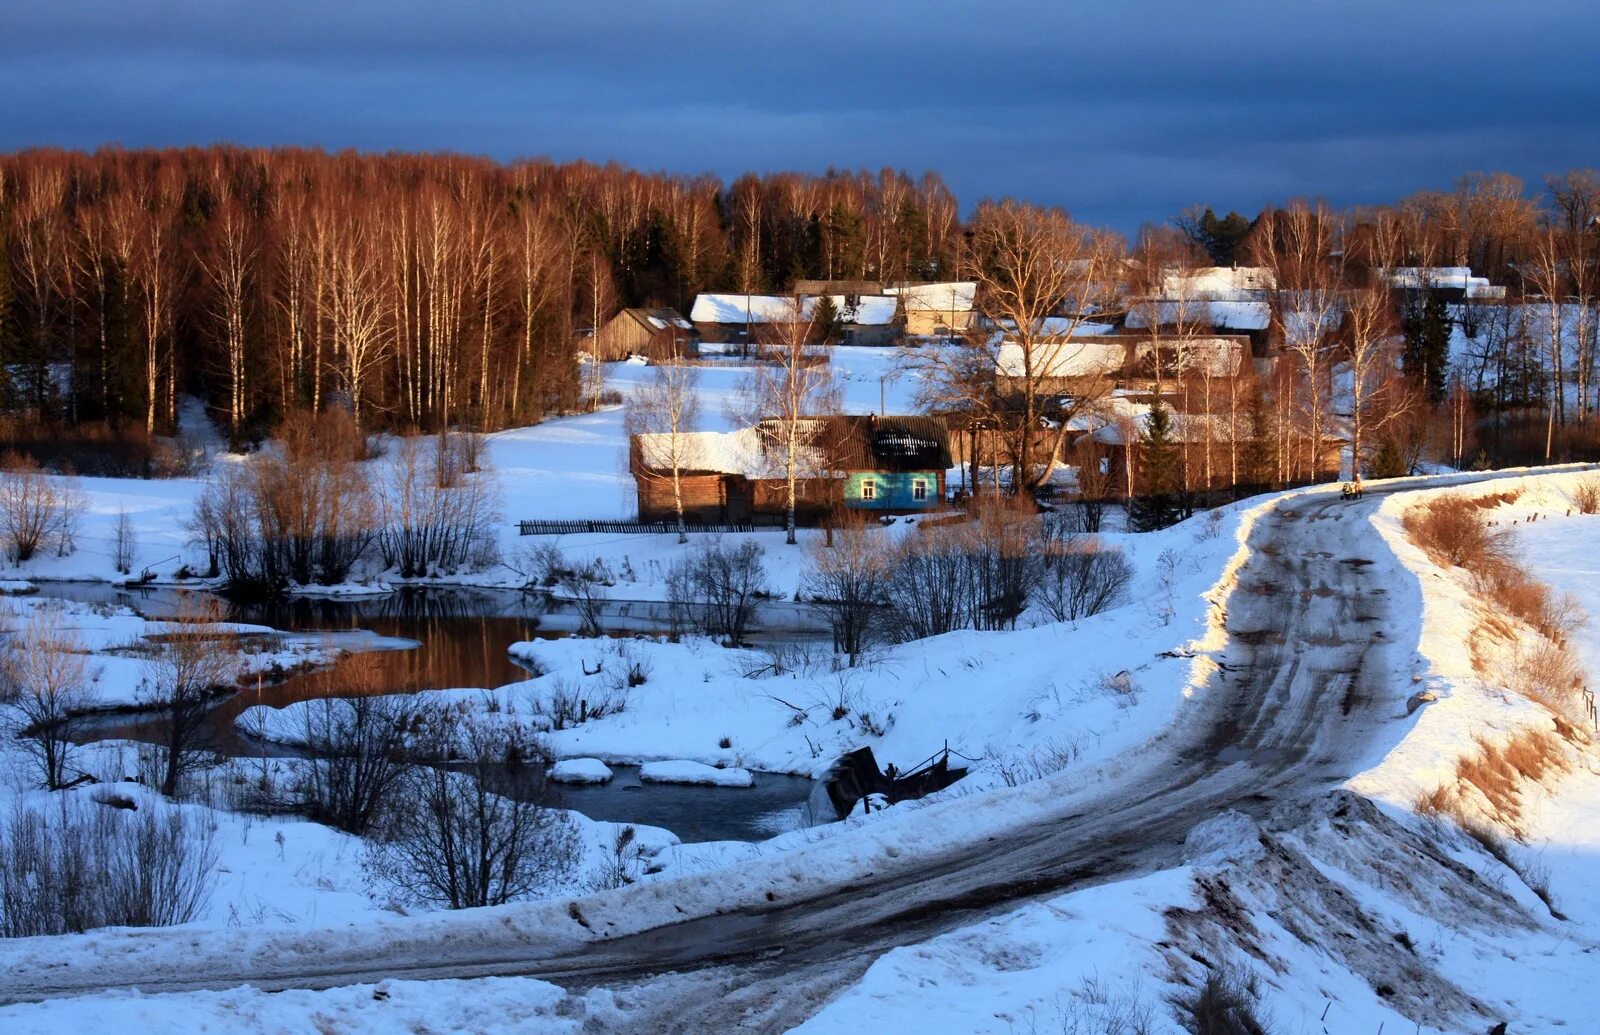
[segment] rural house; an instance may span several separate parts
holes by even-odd
[[[837,506],[885,514],[909,514],[938,509],[944,497],[946,472],[952,463],[944,420],[925,416],[835,416],[806,421],[807,446],[801,460],[796,509],[802,522],[813,523]],[[760,522],[781,517],[787,508],[785,462],[779,422],[767,421],[755,427],[728,432],[696,432],[677,435],[677,462],[687,521],[699,524]],[[673,478],[674,437],[666,433],[633,436],[629,463],[637,486],[640,521],[675,521]]]
[[[887,288],[887,293],[899,297],[904,323],[904,334],[910,338],[948,338],[961,336],[972,323],[976,286],[973,281],[917,284],[902,284]]]
[[[705,342],[723,344],[756,344],[762,342],[765,328],[777,328],[797,321],[808,322],[816,319],[818,299],[825,297],[830,299],[839,323],[839,343],[861,345],[893,345],[899,342],[898,300],[894,296],[833,294],[800,296],[721,293],[698,295],[691,311],[691,321]],[[812,334],[820,344],[822,337],[821,328],[812,328]]]

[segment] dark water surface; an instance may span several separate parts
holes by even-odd
[[[469,687],[491,688],[530,678],[506,651],[512,642],[569,635],[570,625],[551,613],[543,594],[477,589],[404,589],[390,595],[352,600],[300,598],[227,608],[232,621],[269,626],[289,635],[328,635],[330,642],[363,651],[373,693],[389,693]],[[564,804],[594,819],[666,827],[686,841],[760,839],[799,825],[813,781],[800,777],[758,773],[753,788],[714,788],[640,783],[635,767],[613,767],[617,777],[608,785],[561,787]],[[238,733],[233,720],[257,704],[277,708],[299,701],[351,694],[352,686],[325,670],[297,674],[275,683],[266,681],[220,700],[205,719],[209,745],[229,756],[294,755],[293,747],[270,744]],[[131,607],[150,619],[179,615],[185,603],[214,594],[166,587],[140,587],[128,591],[104,584],[40,582],[40,596]],[[148,717],[133,713],[90,717],[81,724],[80,735],[87,740],[156,740],[158,731]]]

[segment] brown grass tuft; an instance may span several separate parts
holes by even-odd
[[[1579,480],[1572,490],[1570,497],[1574,506],[1580,514],[1591,515],[1600,514],[1600,476],[1592,475]]]

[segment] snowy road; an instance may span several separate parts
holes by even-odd
[[[1385,583],[1397,567],[1369,519],[1379,497],[1345,503],[1335,491],[1284,497],[1259,518],[1250,535],[1250,553],[1226,597],[1227,643],[1211,686],[1181,709],[1175,729],[1112,780],[1074,794],[1038,794],[1039,808],[970,822],[956,818],[984,812],[984,800],[953,801],[927,812],[930,822],[950,822],[931,849],[839,855],[834,841],[758,861],[773,875],[826,864],[828,882],[794,876],[785,894],[719,896],[703,877],[655,882],[579,901],[482,912],[475,919],[429,916],[375,925],[368,931],[281,933],[115,932],[39,943],[1,958],[0,1001],[37,999],[131,985],[152,992],[237,986],[318,988],[386,979],[534,975],[568,986],[616,988],[633,1030],[772,1030],[801,1022],[880,954],[1045,893],[1154,870],[1177,862],[1185,833],[1198,821],[1230,807],[1261,816],[1272,802],[1330,786],[1357,770],[1374,729],[1393,715],[1399,669],[1414,644],[1391,642]]]

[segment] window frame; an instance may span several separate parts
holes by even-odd
[[[924,478],[914,478],[912,481],[912,499],[916,502],[926,502],[929,497],[928,492],[928,479]]]
[[[873,477],[866,477],[861,480],[859,488],[860,494],[860,499],[868,501],[876,501],[877,497],[876,493],[877,483],[877,479]]]

